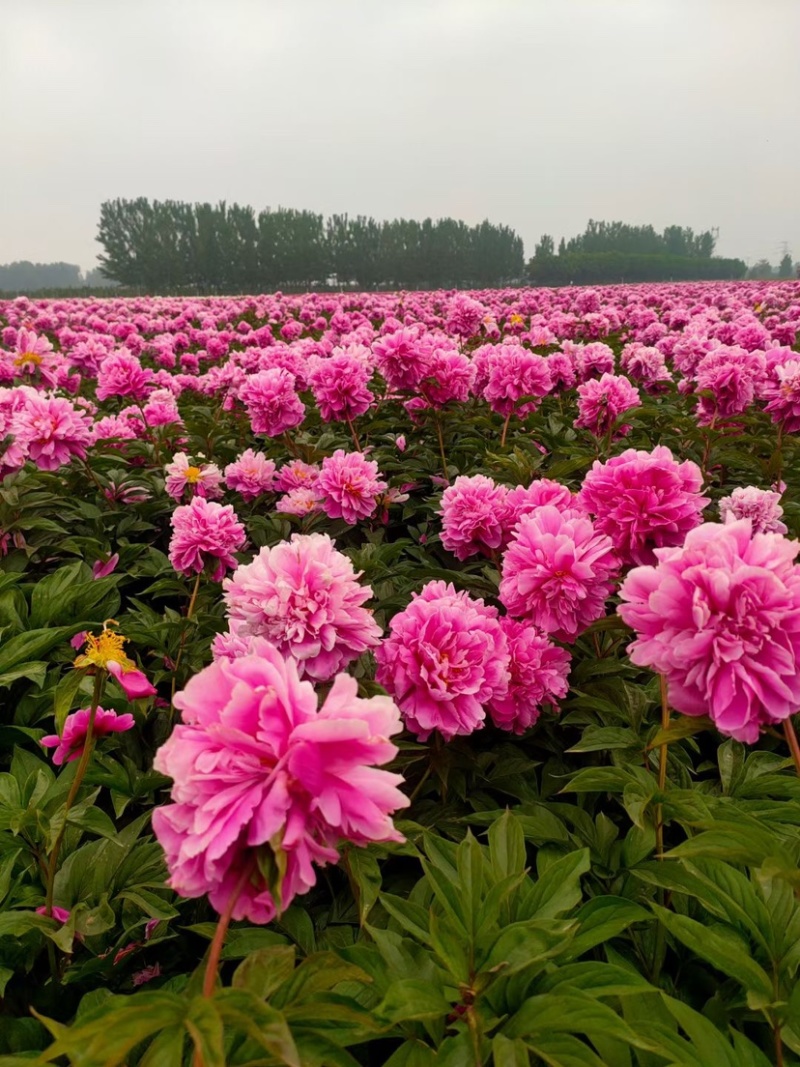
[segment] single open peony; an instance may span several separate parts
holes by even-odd
[[[786,534],[789,528],[782,522],[783,510],[780,504],[781,494],[773,490],[762,490],[753,486],[735,488],[729,496],[719,499],[719,513],[724,523],[746,518],[751,520],[753,533],[775,533]]]
[[[439,513],[442,517],[442,544],[448,551],[452,552],[462,561],[478,553],[489,556],[498,551],[504,546],[507,526],[506,517],[506,499],[508,492],[506,487],[495,483],[491,478],[479,474],[472,476],[460,476],[443,493]]]
[[[506,694],[492,699],[487,708],[495,726],[521,735],[537,721],[543,704],[554,705],[567,695],[571,658],[569,652],[557,646],[545,635],[529,624],[506,617],[499,621],[508,643],[510,680]]]
[[[376,510],[379,498],[388,484],[379,478],[378,463],[365,459],[361,452],[348,453],[340,449],[323,460],[320,474],[313,487],[320,500],[320,506],[330,518],[341,518],[350,525],[356,525],[360,519],[370,517]]]
[[[54,764],[59,765],[77,760],[83,754],[87,738],[91,709],[85,708],[68,715],[65,720],[61,735],[50,735],[42,737],[41,744],[47,748],[54,748],[53,759]],[[124,732],[133,728],[136,723],[132,714],[119,715],[114,711],[97,707],[93,727],[93,738],[98,739],[112,733]]]
[[[237,562],[234,553],[241,550],[245,543],[245,531],[231,505],[223,505],[196,495],[189,504],[176,508],[172,517],[173,532],[169,548],[169,559],[176,571],[188,576],[209,568],[212,580],[221,581],[227,569],[236,568]]]
[[[402,728],[398,709],[388,697],[358,698],[355,679],[339,674],[320,709],[311,683],[299,679],[296,665],[264,640],[256,641],[252,653],[236,660],[219,659],[194,677],[174,700],[183,720],[155,756],[154,768],[173,778],[172,803],[153,811],[153,829],[166,854],[172,888],[189,899],[207,894],[212,905],[222,912],[245,877],[232,917],[264,923],[316,883],[315,867],[337,862],[339,842],[403,841],[390,815],[409,804],[399,789],[403,777],[377,768],[393,759],[398,749],[388,740]],[[262,871],[274,872],[269,885]]]
[[[752,533],[749,519],[722,524],[707,523],[688,533],[684,546],[656,550],[657,565],[633,569],[622,584],[619,614],[638,635],[628,649],[633,663],[651,668],[666,677],[670,703],[677,711],[691,715],[709,715],[721,732],[749,744],[756,741],[762,728],[788,718],[800,705],[800,567],[795,562],[800,544],[775,533]]]

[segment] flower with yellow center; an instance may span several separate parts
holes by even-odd
[[[40,365],[43,360],[42,356],[33,352],[23,352],[16,356],[13,363],[16,368],[20,368],[30,363],[36,366]]]
[[[111,662],[119,665],[124,672],[136,669],[136,664],[123,652],[123,645],[129,640],[124,636],[105,627],[99,635],[87,634],[85,651],[74,660],[75,668],[85,668],[93,666],[106,670]]]
[[[519,325],[523,324],[524,320],[523,316],[517,313],[513,313],[510,317],[509,321],[511,325]]]
[[[191,484],[195,484],[199,482],[202,476],[202,472],[201,468],[194,466],[188,466],[185,473],[187,483]]]

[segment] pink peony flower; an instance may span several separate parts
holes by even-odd
[[[128,700],[134,700],[156,695],[157,691],[148,680],[144,673],[136,667],[110,660],[107,664],[108,673],[116,680],[125,693]]]
[[[243,884],[232,917],[265,924],[316,883],[315,867],[338,861],[337,845],[344,840],[361,846],[373,841],[403,841],[390,816],[409,802],[398,788],[401,776],[377,769],[394,758],[398,748],[388,740],[401,726],[398,710],[388,697],[358,698],[356,680],[339,674],[320,709],[311,683],[299,679],[296,666],[265,641],[259,641],[252,654],[233,661],[219,659],[193,678],[174,701],[184,718],[155,756],[154,768],[173,778],[172,803],[153,811],[153,829],[166,854],[172,888],[187,898],[205,895],[219,912],[224,910],[249,867],[253,873]],[[269,866],[276,872],[269,885],[261,872]]]
[[[369,410],[374,398],[367,386],[372,375],[371,366],[345,352],[320,361],[309,377],[309,383],[324,422],[351,420]]]
[[[322,468],[314,488],[320,499],[322,508],[329,518],[343,518],[349,525],[354,525],[362,518],[367,518],[375,512],[381,493],[388,488],[387,483],[378,478],[378,464],[365,459],[362,453],[356,452],[347,453],[340,449],[322,461]]]
[[[71,912],[67,909],[62,908],[57,906],[53,906],[51,912],[51,917],[55,920],[63,925],[69,920]],[[46,916],[47,914],[47,909],[46,905],[35,908],[35,913]]]
[[[229,489],[240,493],[244,500],[249,502],[274,489],[275,463],[266,457],[264,453],[247,449],[232,463],[226,466],[224,473],[225,483]]]
[[[297,488],[310,489],[315,485],[318,479],[320,471],[318,466],[306,463],[300,460],[292,460],[281,467],[276,474],[276,488],[285,493]]]
[[[414,392],[428,372],[433,346],[430,339],[421,336],[421,328],[417,326],[405,327],[385,335],[374,343],[373,350],[379,372],[392,390],[409,392]]]
[[[650,452],[630,449],[604,463],[597,461],[586,475],[578,499],[579,507],[595,517],[595,528],[610,537],[621,563],[649,564],[655,561],[654,548],[682,544],[687,533],[702,522],[702,510],[711,500],[701,495],[703,477],[700,468],[689,459],[679,464],[667,447],[657,446]]]
[[[293,657],[298,662],[300,673],[325,682],[368,649],[378,645],[381,632],[370,611],[362,606],[372,595],[371,587],[360,585],[350,560],[336,549],[330,537],[322,534],[294,535],[290,541],[263,548],[251,563],[240,567],[224,585],[229,620],[239,636],[264,636],[285,655]]]
[[[475,336],[479,331],[488,312],[485,306],[472,298],[465,295],[460,294],[451,301],[447,312],[446,329],[449,334],[465,339]]]
[[[769,380],[763,388],[763,395],[767,401],[766,408],[775,423],[781,423],[785,431],[794,433],[800,430],[800,357],[785,362],[773,368]]]
[[[517,486],[508,490],[505,500],[504,522],[506,529],[505,542],[510,541],[519,523],[526,517],[544,505],[551,504],[561,509],[578,507],[576,501],[570,490],[559,482],[547,478],[535,479],[529,486]]]
[[[574,423],[574,427],[587,429],[597,437],[603,437],[612,429],[621,415],[640,405],[640,394],[626,377],[609,374],[603,374],[599,380],[591,379],[578,386],[578,408],[579,416]],[[623,425],[616,428],[615,437],[625,436],[630,430],[629,426]]]
[[[40,743],[47,748],[54,748],[53,763],[59,766],[66,762],[71,762],[80,758],[84,751],[91,712],[91,708],[85,708],[66,716],[61,736],[56,734],[43,737]],[[131,714],[118,715],[115,711],[97,707],[93,727],[93,738],[98,739],[111,733],[124,732],[133,728],[136,722]]]
[[[125,351],[116,351],[105,357],[100,364],[96,380],[96,395],[99,400],[104,400],[110,397],[131,397],[136,400],[142,400],[148,391],[153,375],[152,371],[143,367],[137,357]]]
[[[587,517],[575,510],[563,510],[551,505],[545,505],[520,522],[515,538],[504,555],[499,597],[511,616],[528,620],[545,632],[570,643],[591,623],[604,615],[606,600],[611,593],[618,566],[609,537],[599,532]]]
[[[17,413],[13,423],[15,432],[24,443],[29,457],[42,470],[53,471],[66,464],[74,457],[85,459],[87,450],[92,438],[91,423],[88,417],[67,399],[42,393],[27,396],[24,408]]]
[[[537,409],[541,398],[551,391],[552,383],[548,359],[516,345],[498,345],[488,364],[489,376],[483,394],[492,410],[506,417],[513,414],[523,418]],[[526,403],[520,403],[525,397]]]
[[[115,570],[119,562],[119,553],[114,553],[104,562],[101,560],[96,561],[92,567],[92,574],[93,580],[98,580],[108,576]]]
[[[624,602],[617,608],[624,621],[637,633],[628,650],[633,663],[651,668],[666,677],[670,703],[677,711],[691,715],[709,715],[721,732],[749,744],[757,741],[761,729],[785,719],[800,707],[800,567],[795,562],[800,545],[776,533],[753,533],[748,519],[722,524],[707,523],[688,533],[684,546],[657,550],[657,565],[631,570],[619,591]]]
[[[221,581],[226,570],[238,566],[234,553],[241,550],[245,543],[245,531],[232,507],[207,500],[199,496],[194,496],[189,504],[176,508],[172,517],[173,532],[169,548],[169,558],[174,568],[180,573],[188,575],[210,569],[212,581]]]
[[[182,423],[174,394],[168,389],[160,389],[151,393],[143,409],[144,418],[148,427],[155,428],[168,425]]]
[[[453,400],[462,404],[469,398],[475,380],[476,370],[472,362],[464,355],[456,350],[437,348],[432,354],[424,377],[420,383],[419,388],[426,403],[432,408],[440,409]]]
[[[406,609],[392,618],[389,635],[375,652],[377,664],[376,680],[397,699],[408,728],[424,741],[436,729],[447,741],[457,735],[466,735],[482,727],[485,717],[485,704],[506,695],[509,681],[507,641],[497,618],[497,610],[441,581],[432,581],[416,594]]]
[[[719,502],[719,515],[725,523],[742,519],[751,519],[753,533],[772,533],[787,534],[788,528],[781,520],[783,509],[780,505],[781,493],[774,491],[762,490],[752,486],[735,488],[731,495],[723,498]]]
[[[545,635],[529,624],[506,617],[499,620],[508,643],[510,680],[507,694],[494,698],[487,706],[495,726],[521,735],[538,720],[542,704],[554,705],[567,694],[571,657],[567,651],[557,646]]]
[[[305,413],[305,407],[297,393],[295,376],[283,368],[275,367],[248,376],[239,391],[239,396],[245,405],[253,432],[275,437],[301,424]]]
[[[298,487],[290,491],[278,500],[274,508],[279,513],[292,515],[298,517],[306,516],[312,513],[322,511],[321,498],[313,488]]]
[[[506,510],[507,487],[496,485],[491,478],[479,474],[470,477],[461,475],[444,492],[441,499],[442,533],[441,540],[444,547],[462,561],[478,553],[490,557],[505,545],[507,525]]]
[[[749,352],[743,348],[723,346],[713,350],[703,357],[698,366],[695,375],[697,389],[712,392],[712,397],[701,396],[697,408],[698,422],[702,425],[709,425],[718,418],[727,418],[742,413],[750,406],[765,375],[765,357],[763,352]]]
[[[222,474],[218,466],[214,463],[194,465],[185,453],[175,453],[170,464],[165,465],[166,480],[165,487],[167,494],[177,501],[181,499],[187,487],[191,487],[192,494],[209,499],[221,497]]]

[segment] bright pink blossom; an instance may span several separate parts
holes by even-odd
[[[499,728],[522,734],[538,720],[542,705],[549,704],[555,706],[559,700],[567,695],[571,658],[569,652],[557,646],[545,635],[529,624],[506,617],[499,620],[508,643],[510,680],[507,693],[492,700],[487,707],[493,721]]]
[[[322,469],[313,488],[320,498],[322,508],[330,518],[343,518],[349,525],[355,525],[360,519],[369,517],[376,511],[379,496],[387,489],[387,483],[378,478],[378,463],[365,459],[361,452],[347,452],[340,449],[322,461]]]
[[[419,384],[420,392],[428,405],[436,409],[442,408],[449,402],[465,402],[471,394],[476,372],[475,366],[465,355],[453,349],[438,348],[433,351],[424,379]]]
[[[87,737],[91,712],[91,708],[84,708],[67,716],[64,723],[61,736],[56,734],[43,737],[40,743],[47,748],[54,748],[53,762],[57,765],[78,760],[83,753]],[[93,727],[93,738],[98,739],[112,733],[124,732],[133,728],[135,724],[134,717],[130,714],[119,715],[114,711],[97,707]]]
[[[696,389],[710,392],[712,396],[701,396],[697,410],[698,422],[702,425],[710,424],[719,418],[727,418],[743,413],[751,404],[764,378],[766,371],[764,352],[750,352],[743,348],[723,346],[710,351],[699,363],[695,375]]]
[[[303,420],[306,408],[297,393],[295,376],[283,368],[274,367],[248,376],[239,391],[239,396],[246,408],[253,432],[271,437],[275,437],[299,425]]]
[[[224,472],[225,482],[229,489],[240,493],[244,500],[249,502],[274,489],[275,463],[262,452],[256,452],[252,449],[247,449],[239,455],[235,461],[227,465]]]
[[[372,374],[372,367],[349,353],[344,352],[320,361],[309,376],[309,383],[324,422],[352,420],[368,411],[375,397],[367,387]]]
[[[52,471],[70,462],[73,457],[84,459],[92,437],[90,419],[77,407],[65,398],[42,393],[28,396],[24,408],[18,412],[14,421],[14,430],[26,447],[28,456],[40,469]]]
[[[578,386],[578,407],[579,417],[575,420],[574,426],[587,429],[597,437],[604,437],[615,425],[620,417],[626,412],[639,406],[640,402],[639,392],[626,377],[609,374],[603,374],[599,380],[591,379]],[[616,426],[614,437],[625,436],[630,430],[629,425]]]
[[[773,422],[782,424],[785,431],[794,433],[800,430],[800,356],[796,359],[788,360],[773,368],[769,380],[763,388],[763,395],[767,401],[766,410],[771,415]]]
[[[172,888],[189,899],[207,894],[213,907],[223,912],[249,865],[254,873],[245,881],[232,916],[265,924],[317,881],[314,867],[337,862],[340,841],[363,846],[373,841],[401,841],[390,815],[409,803],[398,788],[403,778],[377,768],[395,758],[397,748],[389,740],[401,727],[397,706],[387,697],[358,698],[356,680],[339,674],[320,709],[311,683],[299,679],[295,662],[285,659],[265,641],[259,641],[252,654],[232,661],[220,658],[193,678],[174,701],[184,718],[155,756],[154,767],[173,779],[172,803],[153,812],[153,829],[166,854]],[[270,885],[261,873],[269,856],[274,869],[285,872]]]
[[[461,561],[479,553],[489,557],[496,553],[504,546],[507,528],[506,509],[507,488],[494,482],[491,478],[479,474],[472,476],[460,476],[443,493],[439,513],[442,517],[442,545]]]
[[[214,499],[222,496],[221,486],[223,479],[221,471],[216,464],[208,463],[193,464],[189,456],[184,453],[176,453],[164,469],[166,474],[165,488],[168,495],[177,500],[182,498],[187,487],[189,487],[193,495],[210,499]]]
[[[541,398],[550,393],[552,382],[549,363],[547,358],[516,345],[498,345],[488,363],[488,381],[483,391],[483,396],[489,403],[492,410],[506,417],[513,414],[523,418],[537,409]]]
[[[634,664],[651,668],[666,677],[670,705],[686,715],[709,715],[721,732],[746,743],[755,743],[762,729],[786,719],[800,707],[800,568],[795,561],[800,544],[775,533],[752,533],[749,519],[722,524],[707,523],[690,532],[683,546],[657,550],[657,565],[631,570],[619,591],[624,603],[617,609],[625,622],[637,633],[628,651]]]
[[[188,576],[209,569],[212,580],[221,581],[226,570],[238,566],[234,553],[241,550],[245,543],[245,531],[231,505],[223,505],[195,495],[189,504],[176,508],[172,517],[173,532],[169,548],[170,562],[178,572]]]
[[[142,400],[148,391],[153,375],[152,371],[143,367],[137,357],[125,351],[116,351],[104,358],[98,370],[96,382],[96,395],[99,400],[104,400],[110,397],[130,397],[136,400]]]
[[[276,474],[276,488],[285,493],[297,488],[313,488],[319,478],[320,468],[313,464],[309,464],[299,460],[292,460],[281,467]]]

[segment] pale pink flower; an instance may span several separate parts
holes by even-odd
[[[447,740],[457,735],[469,734],[483,726],[487,703],[506,694],[509,681],[507,641],[497,618],[497,610],[441,581],[432,581],[414,597],[406,609],[392,618],[389,635],[375,652],[377,664],[376,680],[397,699],[408,728],[424,741],[435,729]]]
[[[392,822],[391,813],[408,805],[408,799],[398,790],[402,776],[377,769],[394,758],[398,748],[388,740],[402,728],[398,709],[388,697],[358,698],[356,680],[339,674],[320,709],[311,683],[299,679],[295,662],[284,659],[267,641],[259,641],[251,654],[235,660],[219,659],[193,678],[174,701],[184,718],[155,756],[154,767],[173,779],[172,803],[153,811],[153,829],[166,854],[172,888],[187,898],[206,895],[220,913],[229,905],[237,886],[242,886],[232,917],[265,924],[317,881],[314,867],[338,861],[337,847],[343,840],[360,846],[375,841],[403,841]],[[261,873],[270,858],[276,877],[268,882]],[[242,872],[252,865],[253,875],[242,884]]]
[[[251,501],[274,489],[275,463],[262,452],[256,452],[252,449],[247,449],[233,462],[226,466],[224,473],[225,483],[230,490],[238,491],[245,501]]]
[[[590,624],[605,614],[605,602],[611,593],[618,568],[610,538],[596,530],[590,519],[576,510],[563,511],[553,505],[544,505],[520,522],[516,534],[504,556],[499,596],[510,616],[528,620],[544,632],[570,643]]]
[[[753,533],[775,533],[784,534],[788,532],[787,527],[781,520],[783,509],[780,505],[781,493],[768,490],[762,490],[752,486],[735,488],[731,494],[718,502],[720,516],[725,523],[741,519],[751,519]]]
[[[587,429],[597,437],[603,437],[614,428],[619,418],[626,412],[640,405],[640,394],[626,377],[609,374],[603,374],[599,380],[591,379],[578,386],[578,407],[579,417],[574,422],[574,427]],[[629,425],[616,426],[614,437],[624,436],[631,430]]]
[[[224,584],[226,606],[231,626],[235,623],[237,636],[264,636],[285,655],[295,659],[302,674],[321,681],[326,681],[380,641],[380,631],[370,611],[362,606],[372,595],[371,587],[359,585],[351,560],[335,549],[331,538],[324,534],[296,535],[290,541],[263,548],[251,563],[240,567]]]
[[[340,449],[322,461],[322,469],[313,488],[320,498],[321,506],[329,518],[343,518],[349,525],[355,525],[360,519],[369,517],[375,512],[381,493],[388,488],[387,483],[379,478],[378,463],[364,458],[363,454],[358,452],[347,453]]]
[[[245,531],[232,507],[207,500],[199,496],[194,496],[189,504],[176,508],[172,517],[173,532],[169,548],[170,562],[178,572],[188,576],[209,569],[212,580],[220,581],[227,570],[238,566],[234,553],[241,550],[245,543]]]
[[[254,433],[275,437],[301,424],[305,413],[305,407],[297,393],[295,376],[283,368],[275,367],[248,376],[239,391],[239,397],[244,404]]]
[[[56,734],[43,737],[40,743],[47,748],[54,748],[53,759],[54,764],[59,765],[77,760],[84,752],[91,712],[91,708],[85,708],[66,716],[60,737]],[[107,710],[97,706],[93,727],[93,738],[98,739],[112,733],[124,732],[133,728],[136,723],[132,714],[118,715],[114,710]]]
[[[495,726],[521,735],[538,720],[542,706],[548,704],[554,706],[567,695],[571,658],[569,652],[557,646],[545,635],[529,624],[506,617],[499,620],[508,643],[510,679],[507,693],[490,701],[487,706]]]
[[[276,488],[285,493],[297,488],[309,489],[314,487],[319,477],[320,468],[313,464],[309,464],[299,460],[292,460],[281,467],[276,474]]]
[[[184,453],[175,453],[170,464],[165,465],[166,480],[165,487],[167,494],[178,501],[182,498],[187,487],[191,489],[193,495],[210,499],[222,497],[221,488],[223,477],[219,467],[212,463],[193,464],[189,456]]]
[[[652,668],[666,678],[670,706],[688,715],[709,715],[721,732],[746,743],[755,743],[762,729],[785,720],[800,707],[800,567],[795,562],[800,545],[776,533],[753,533],[748,519],[723,524],[707,523],[688,533],[684,546],[657,550],[657,565],[631,570],[619,591],[624,603],[617,608],[624,621],[637,633],[628,653],[635,664]]]
[[[443,492],[439,513],[442,517],[442,545],[462,561],[478,553],[491,557],[504,547],[508,525],[506,515],[507,487],[496,484],[491,478],[479,474],[472,476],[460,476]]]

